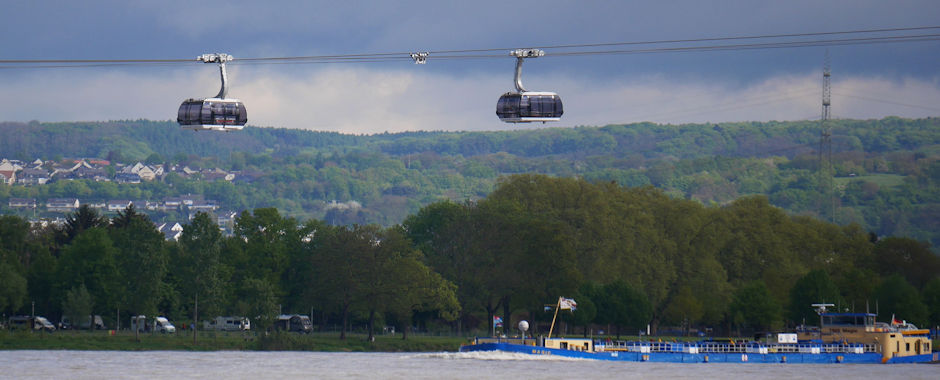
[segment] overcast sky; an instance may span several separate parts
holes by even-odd
[[[241,58],[505,48],[560,45],[766,35],[934,26],[940,25],[939,1],[818,1],[666,1],[487,1],[187,1],[86,1],[0,0],[0,59],[190,59],[204,53],[224,52]],[[667,123],[819,119],[824,46],[778,49],[576,56],[551,56],[525,61],[523,81],[529,90],[556,91],[566,104],[563,120],[546,126],[600,125],[648,121]],[[543,126],[504,124],[494,115],[498,95],[513,89],[514,58],[435,60],[432,54],[427,65],[414,65],[411,61],[285,65],[229,65],[230,95],[246,102],[250,125],[358,133],[398,132],[408,130],[497,130]],[[0,121],[94,121],[128,119],[174,120],[180,101],[190,97],[210,97],[218,92],[218,66],[195,63],[182,65],[44,69],[0,68]],[[838,118],[923,117],[940,115],[940,41],[828,47],[832,69],[832,116]],[[940,28],[909,33],[940,34]]]

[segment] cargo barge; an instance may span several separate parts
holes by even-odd
[[[580,338],[476,338],[472,344],[461,347],[460,352],[496,351],[534,355],[552,355],[561,357],[616,361],[694,363],[869,363],[920,363],[940,361],[940,352],[932,352],[930,330],[917,328],[911,324],[894,321],[890,323],[876,322],[874,313],[831,313],[826,310],[827,304],[815,304],[820,320],[820,328],[803,328],[791,333],[777,334],[775,342],[755,341],[739,342],[731,340],[718,341],[706,340],[695,342],[619,341]]]

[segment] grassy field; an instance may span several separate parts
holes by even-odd
[[[337,333],[304,335],[289,333],[278,333],[267,335],[215,332],[200,332],[194,344],[192,334],[141,334],[139,340],[128,332],[122,332],[112,335],[105,331],[88,332],[84,331],[74,331],[50,333],[37,333],[0,331],[0,350],[23,349],[50,350],[111,350],[134,351],[161,350],[202,351],[227,350],[260,350],[273,351],[277,350],[369,352],[424,352],[455,351],[463,344],[468,342],[467,338],[448,337],[409,336],[408,340],[402,340],[401,335],[393,336],[377,336],[374,342],[368,342],[365,335],[348,335],[346,340],[340,340]]]

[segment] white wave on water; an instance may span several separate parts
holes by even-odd
[[[312,378],[321,379],[365,379],[420,380],[501,378],[520,379],[534,378],[568,380],[578,378],[645,379],[721,379],[734,378],[760,380],[765,379],[896,379],[937,379],[937,365],[885,365],[847,364],[835,365],[809,364],[737,364],[723,363],[701,364],[677,363],[619,362],[500,352],[364,353],[338,352],[265,352],[237,351],[199,352],[173,351],[82,351],[0,350],[0,380],[63,379],[214,379],[239,380]]]
[[[423,358],[453,360],[464,360],[468,359],[475,360],[498,361],[596,361],[591,359],[567,357],[552,355],[537,355],[499,351],[476,351],[474,352],[444,352],[424,353],[406,356],[406,358]]]

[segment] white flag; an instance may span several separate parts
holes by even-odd
[[[569,298],[560,297],[559,304],[559,309],[561,310],[565,310],[569,309],[572,310],[576,310],[577,306],[576,300]]]

